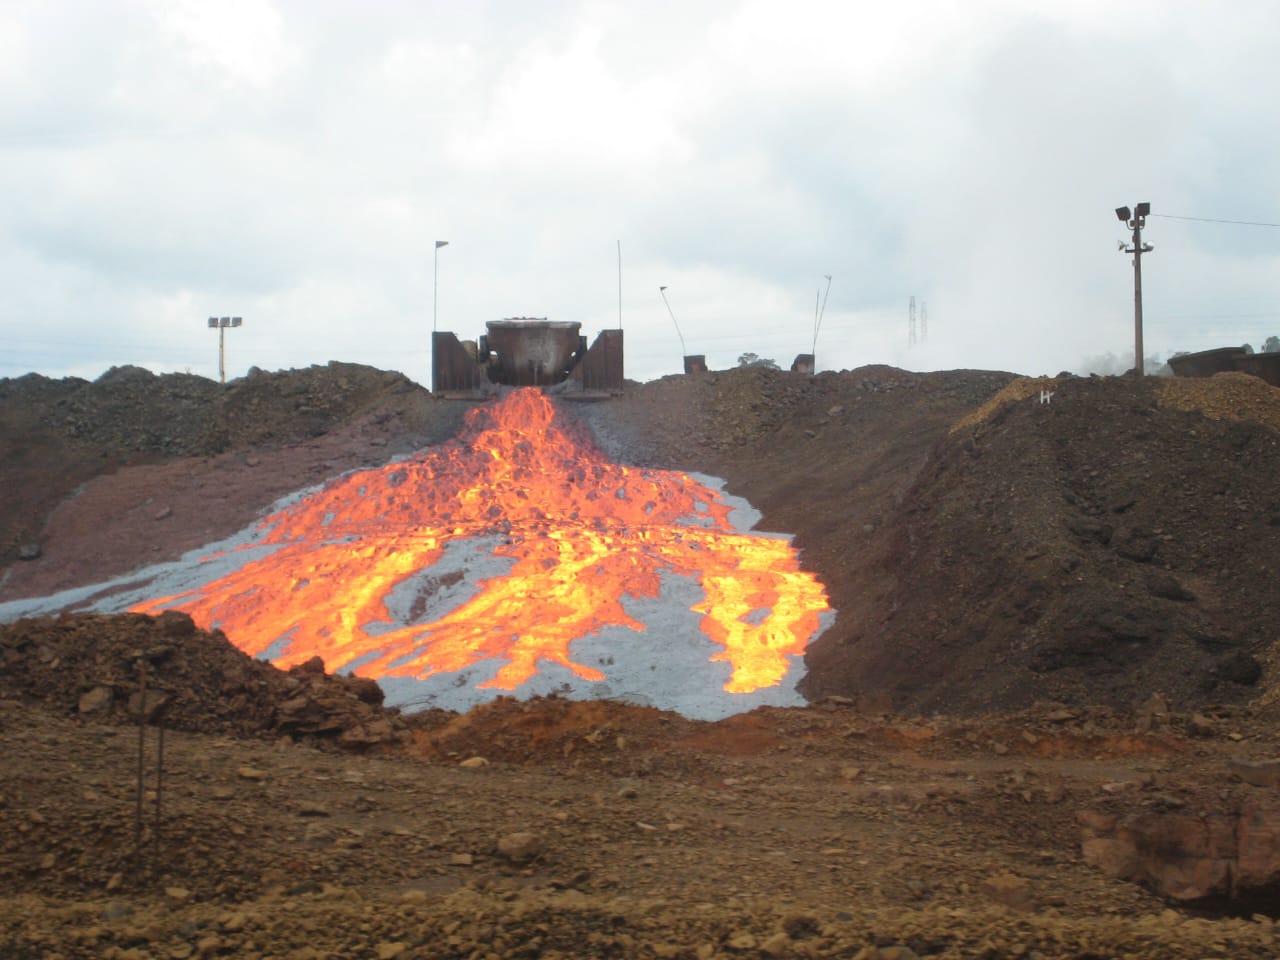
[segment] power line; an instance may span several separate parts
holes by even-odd
[[[1256,320],[1273,319],[1280,316],[1278,312],[1268,312],[1266,313],[1217,314],[1181,315],[1162,314],[1157,318],[1162,321],[1205,320]]]
[[[1245,221],[1215,218],[1161,214],[1153,213],[1149,216],[1190,221],[1254,226],[1280,228],[1280,223]]]

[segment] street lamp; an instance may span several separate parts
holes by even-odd
[[[433,333],[437,330],[438,303],[437,293],[438,291],[438,252],[440,248],[448,245],[449,241],[436,240],[434,244],[433,259]]]
[[[219,330],[219,366],[220,382],[225,385],[225,332],[228,327],[237,328],[242,325],[242,317],[209,317],[208,322],[208,328]]]
[[[683,371],[687,374],[706,371],[705,355],[693,356],[689,355],[681,332],[665,292],[667,288],[665,285],[659,287],[660,294],[668,311],[680,340],[683,360]]]
[[[675,317],[665,293],[667,286],[660,286],[660,294],[662,298],[674,325],[681,343],[682,351],[682,356],[687,356],[687,351],[683,337]]]
[[[811,348],[811,355],[813,358],[814,370],[813,372],[817,373],[816,360],[816,342],[823,317],[825,313],[825,308],[831,285],[832,279],[832,275],[824,275],[827,282],[826,289],[821,298],[821,304],[820,309],[816,298],[815,300],[815,321],[813,333],[813,340]]]
[[[1121,241],[1120,251],[1133,254],[1134,278],[1135,354],[1135,373],[1140,377],[1144,375],[1143,342],[1143,318],[1141,272],[1141,254],[1153,251],[1154,246],[1141,242],[1141,231],[1145,225],[1146,218],[1150,213],[1150,202],[1143,202],[1135,205],[1132,212],[1127,205],[1115,209],[1116,217],[1132,229],[1132,243],[1127,246]]]

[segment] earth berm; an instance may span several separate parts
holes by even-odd
[[[1051,383],[971,370],[928,375],[870,368],[814,377],[745,369],[634,385],[619,401],[562,407],[591,425],[605,450],[625,462],[715,473],[764,512],[763,528],[792,532],[840,615],[809,655],[808,709],[759,711],[711,725],[619,704],[504,700],[464,715],[386,712],[375,691],[310,664],[288,675],[254,662],[176,615],[23,621],[0,632],[0,725],[7,754],[0,817],[0,955],[19,957],[847,956],[890,957],[1275,956],[1274,905],[1280,866],[1274,723],[1279,390],[1240,375],[1201,381],[1061,378]],[[97,581],[231,533],[296,486],[452,436],[466,405],[434,399],[398,375],[338,364],[217,384],[120,370],[95,381],[1,380],[6,600]],[[138,712],[148,715],[140,843],[137,847]],[[156,780],[159,728],[165,728],[163,779]],[[145,662],[151,698],[137,689]]]

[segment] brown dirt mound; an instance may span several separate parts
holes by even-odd
[[[427,392],[400,374],[337,362],[271,374],[256,369],[224,386],[205,378],[183,374],[156,375],[137,367],[112,368],[92,383],[75,377],[55,381],[35,374],[0,381],[0,565],[37,556],[48,542],[47,517],[87,482],[121,470],[191,458],[213,458],[227,451],[254,448],[260,457],[268,451],[323,443],[335,433],[346,431],[350,436],[331,448],[334,471],[360,464],[359,453],[376,447],[383,456],[407,450],[396,441],[411,432],[414,445],[444,439],[455,431],[461,412],[456,406],[432,403]],[[211,487],[219,480],[216,471],[204,471]]]
[[[1232,371],[1218,374],[1211,378],[1163,378],[1157,381],[1159,401],[1162,405],[1201,414],[1209,418],[1259,422],[1280,431],[1280,390],[1257,377],[1239,372]]]
[[[1036,699],[1129,704],[1163,691],[1177,706],[1252,700],[1272,658],[1280,607],[1274,563],[1280,552],[1280,506],[1274,481],[1280,474],[1280,434],[1257,419],[1214,419],[1162,404],[1172,391],[1218,410],[1235,410],[1238,390],[1280,412],[1280,389],[1231,377],[1197,382],[1190,390],[1153,380],[1075,379],[1058,381],[1051,404],[1040,404],[1036,390],[1014,390],[970,428],[956,432],[938,444],[892,521],[880,558],[896,576],[875,621],[851,624],[810,653],[810,692],[820,693],[891,684],[901,709],[969,712],[1021,706]]]
[[[242,653],[219,632],[199,631],[188,616],[172,610],[155,618],[143,614],[87,615],[24,619],[0,627],[0,697],[39,703],[57,714],[136,724],[144,711],[148,721],[183,731],[257,737],[299,737],[353,749],[392,745],[406,738],[406,726],[397,711],[382,709],[383,692],[372,680],[326,675],[318,659],[286,673]]]

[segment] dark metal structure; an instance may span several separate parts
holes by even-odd
[[[1280,353],[1274,353],[1237,354],[1234,359],[1236,369],[1257,376],[1272,385],[1280,387]]]
[[[623,334],[621,329],[603,330],[589,348],[578,323],[534,318],[512,318],[486,323],[487,332],[475,341],[459,341],[452,332],[433,332],[432,391],[438,394],[467,398],[477,396],[495,385],[555,388],[558,395],[598,398],[620,393],[623,388]]]
[[[805,374],[813,374],[815,367],[815,359],[814,354],[809,354],[803,353],[797,355],[790,367],[790,371]]]
[[[1196,352],[1170,358],[1168,362],[1175,375],[1183,377],[1210,377],[1217,373],[1237,369],[1233,358],[1243,353],[1238,347],[1228,347]]]
[[[586,353],[586,338],[580,335],[580,323],[530,318],[491,321],[487,325],[487,334],[478,339],[477,360],[487,366],[488,379],[494,383],[512,386],[547,386],[563,382]]]
[[[619,329],[607,329],[599,333],[595,341],[572,370],[571,380],[580,385],[584,394],[621,393],[623,386],[623,331]]]
[[[1221,372],[1238,371],[1254,375],[1275,386],[1280,386],[1280,353],[1246,353],[1238,347],[1219,348],[1171,357],[1168,362],[1175,375],[1182,377],[1210,377]]]

